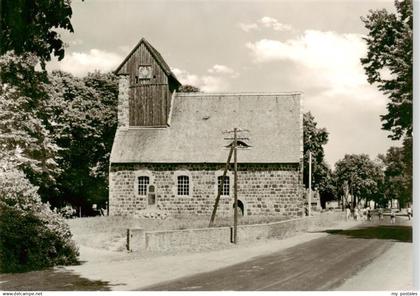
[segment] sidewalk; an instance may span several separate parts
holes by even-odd
[[[72,271],[85,278],[92,280],[100,280],[109,282],[112,290],[133,290],[182,277],[204,272],[208,272],[249,260],[255,257],[269,254],[273,252],[283,250],[311,240],[326,236],[327,234],[323,232],[315,232],[311,233],[303,233],[293,237],[281,240],[268,240],[252,244],[234,245],[230,248],[223,250],[194,253],[148,257],[141,256],[134,254],[121,253],[104,251],[99,252],[95,249],[81,248],[81,260],[88,261],[79,266],[72,266],[66,267],[67,270]],[[331,228],[343,229],[353,227],[359,223],[353,222],[342,222]]]

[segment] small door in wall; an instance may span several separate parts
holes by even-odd
[[[156,199],[155,186],[153,185],[149,185],[148,190],[148,205],[155,205],[156,203]]]
[[[238,213],[243,216],[245,215],[245,209],[244,205],[242,201],[238,199],[237,201],[238,205]],[[235,205],[234,202],[232,206],[234,209]]]

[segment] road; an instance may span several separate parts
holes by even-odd
[[[347,279],[353,276],[398,242],[410,243],[412,241],[411,226],[377,225],[372,227],[335,231],[329,231],[330,235],[316,239],[282,251],[274,252],[268,255],[211,272],[203,273],[148,287],[141,289],[148,291],[243,291],[298,291],[331,290],[339,286]],[[205,258],[201,264],[206,264]]]

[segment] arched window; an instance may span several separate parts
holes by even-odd
[[[147,189],[150,182],[150,180],[148,176],[139,176],[138,179],[138,195],[144,196],[147,195]]]
[[[223,176],[219,176],[217,177],[218,185],[218,189],[219,191],[221,185],[222,187],[221,195],[223,195],[227,196],[231,193],[229,191],[230,185],[229,180],[230,182],[229,176],[225,176],[223,184],[223,186],[220,184],[222,184],[222,180]]]
[[[189,195],[189,185],[190,187],[189,180],[189,176],[183,175],[177,177],[178,184],[177,189],[177,194],[180,195]]]

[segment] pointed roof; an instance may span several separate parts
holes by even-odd
[[[182,85],[171,70],[169,66],[165,61],[162,56],[145,38],[141,38],[137,45],[136,45],[124,60],[114,72],[117,75],[121,75],[120,71],[121,69],[138,48],[143,44],[144,44],[149,51],[153,57],[157,62],[168,77],[172,77],[175,81],[177,84]]]

